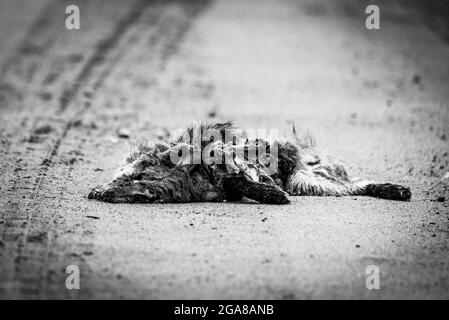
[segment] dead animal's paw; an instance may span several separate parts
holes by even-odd
[[[383,184],[371,184],[367,186],[367,195],[379,198],[393,200],[406,201],[410,200],[411,196],[410,188],[395,184],[385,183]]]

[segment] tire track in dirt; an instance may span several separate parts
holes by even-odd
[[[192,20],[208,2],[198,1],[195,6],[182,6],[183,15],[185,19],[172,24],[168,28],[165,24],[166,21],[171,21],[170,14],[173,4],[168,5],[159,12],[152,12],[155,10],[147,10],[147,14],[142,17],[143,22],[133,28],[128,34],[123,42],[116,47],[113,53],[108,59],[110,63],[105,64],[102,72],[99,72],[98,78],[94,78],[91,85],[85,85],[94,89],[89,99],[94,99],[98,96],[104,95],[104,92],[97,92],[102,86],[105,80],[109,80],[115,83],[121,78],[119,73],[111,74],[112,69],[119,68],[115,64],[119,64],[123,67],[126,67],[130,61],[134,61],[146,55],[145,52],[150,51],[152,56],[147,58],[150,62],[145,64],[144,70],[157,70],[162,65],[159,61],[170,61],[165,57],[169,51],[171,55],[175,54],[179,44],[183,39],[179,36],[183,30],[182,34],[185,34],[190,26]],[[84,283],[88,282],[91,287],[91,291],[97,296],[99,291],[106,296],[114,291],[115,286],[110,284],[109,281],[98,288],[98,275],[94,273],[89,269],[83,268],[84,279]],[[84,237],[85,245],[76,245],[71,251],[77,252],[77,256],[82,256],[82,252],[92,252],[96,251],[89,239]],[[73,167],[60,169],[67,172],[60,175],[68,177],[66,184],[70,190],[70,184],[74,183],[74,189],[80,189],[80,184],[75,184],[76,180],[72,180],[72,172],[79,176],[79,173],[74,172]],[[86,146],[86,140],[82,140],[78,146],[79,151],[87,149],[92,146]],[[152,42],[150,46],[146,44],[145,38],[149,35],[155,36],[156,40]],[[77,137],[76,136],[75,130],[71,130],[68,137],[64,138],[70,141]],[[93,227],[93,223],[84,227],[83,232],[89,232]],[[84,109],[83,114],[90,106],[92,102],[84,103]],[[54,259],[50,256],[49,261],[46,265],[55,265]],[[62,154],[66,153],[67,144],[63,144]],[[98,104],[93,105],[102,105],[100,96],[98,100]],[[92,238],[98,236],[91,232]],[[104,289],[105,285],[107,287],[112,286],[112,288]],[[128,50],[132,44],[133,50]],[[54,249],[48,252],[53,252],[58,251]],[[176,48],[172,50],[167,50],[167,48]],[[116,275],[113,275],[112,279],[116,279]],[[180,7],[177,3],[175,7]],[[173,45],[174,41],[178,45]]]
[[[17,159],[15,153],[24,155],[25,161],[33,168],[38,165],[34,159],[41,158],[40,153],[49,148],[55,138],[55,131],[47,135],[37,135],[33,132],[43,126],[48,126],[48,122],[63,122],[64,118],[53,111],[59,107],[57,99],[52,98],[59,96],[67,87],[71,87],[74,79],[78,75],[89,56],[94,54],[96,45],[109,35],[110,31],[122,14],[126,13],[127,6],[115,7],[119,1],[113,0],[106,3],[101,0],[77,0],[82,12],[83,22],[81,30],[71,31],[65,29],[65,6],[69,1],[63,1],[52,1],[54,7],[48,7],[43,10],[42,17],[47,11],[50,16],[44,24],[41,17],[32,25],[36,28],[36,33],[24,36],[22,43],[18,45],[13,55],[6,61],[2,80],[0,82],[0,107],[2,111],[0,115],[0,133],[4,159],[0,172],[2,185],[8,184],[8,180],[15,179],[11,174],[18,167],[11,167]],[[42,48],[33,52],[22,49],[34,47]],[[110,19],[97,19],[100,14],[106,15]],[[29,70],[33,70],[33,79],[28,78]]]
[[[42,248],[31,248],[35,243],[39,247],[45,242],[50,243],[51,239],[49,239],[47,234],[41,230],[37,230],[35,234],[30,234],[30,225],[35,223],[33,214],[36,207],[36,202],[42,201],[38,195],[39,191],[43,188],[46,178],[48,169],[52,164],[52,160],[57,153],[62,141],[72,126],[71,118],[69,115],[69,121],[65,122],[61,134],[55,141],[49,152],[36,170],[37,175],[32,187],[28,187],[28,190],[24,190],[29,199],[27,203],[20,205],[25,209],[21,209],[18,204],[12,206],[12,208],[7,208],[10,212],[4,217],[2,235],[3,240],[16,242],[17,246],[15,251],[13,278],[17,280],[20,279],[30,283],[32,287],[36,285],[36,281],[27,281],[27,275],[32,274],[36,279],[36,273],[43,266],[35,261],[31,262],[31,266],[30,270],[22,270],[21,266],[24,266],[28,260],[39,260],[42,256]],[[137,2],[132,8],[131,12],[123,20],[119,21],[118,26],[109,37],[102,41],[97,49],[81,71],[70,93],[77,93],[80,86],[80,81],[85,81],[90,74],[92,69],[96,66],[108,50],[112,49],[123,34],[133,23],[132,19],[137,18],[140,13],[149,2],[141,0]],[[13,184],[13,189],[17,190],[16,185],[21,179],[17,176]],[[62,102],[68,104],[75,95],[72,96]],[[34,252],[40,252],[37,258]],[[35,288],[32,292],[36,293],[39,292]],[[33,245],[28,243],[32,238]],[[30,289],[25,286],[25,291]]]
[[[103,40],[99,45],[97,50],[85,65],[75,80],[74,85],[67,90],[64,91],[60,99],[60,103],[59,112],[64,112],[74,97],[79,91],[85,82],[92,74],[95,68],[96,68],[104,62],[105,56],[109,54],[110,51],[114,49],[117,44],[131,26],[136,23],[150,3],[145,0],[140,0],[127,16],[117,24],[114,30],[109,37]]]
[[[51,47],[51,43],[48,41],[43,41],[47,44],[43,46],[38,46],[35,44],[36,34],[49,33],[51,39],[55,39],[51,32],[45,32],[52,20],[48,19],[48,15],[54,16],[59,8],[58,3],[56,2],[50,2],[41,10],[37,17],[28,29],[20,43],[4,61],[2,61],[0,71],[0,110],[4,109],[4,105],[11,95],[15,100],[23,100],[23,93],[11,83],[11,73],[14,73],[13,69],[17,68],[22,62],[24,56],[29,56],[38,51],[43,54]],[[8,154],[12,143],[8,141],[10,143],[2,143],[4,154]],[[10,135],[18,135],[18,128]],[[6,130],[2,127],[2,131]]]
[[[110,36],[102,41],[93,55],[84,66],[79,74],[74,81],[73,85],[62,93],[59,106],[58,113],[63,113],[79,92],[81,88],[87,86],[86,81],[92,77],[94,70],[103,64],[106,59],[106,57],[117,45],[124,35],[139,19],[150,3],[146,0],[140,0],[137,3],[126,17],[117,24]],[[52,163],[53,158],[57,153],[62,141],[66,136],[68,131],[70,130],[77,115],[83,111],[81,109],[79,112],[75,112],[69,119],[65,125],[61,135],[56,141],[48,157],[44,159],[42,165],[44,168]]]
[[[19,149],[21,147],[16,145],[22,144],[26,144],[20,139],[31,135],[32,133],[30,131],[35,128],[35,125],[32,125],[30,130],[25,130],[22,128],[14,128],[13,126],[13,131],[7,135],[14,137],[13,143],[9,143],[9,146],[13,145],[17,148],[11,151],[11,153],[17,153],[17,151],[24,151]],[[58,146],[60,143],[58,138],[55,143],[51,144],[51,148],[49,148],[48,155],[44,157],[44,160],[39,161],[45,164],[40,166],[45,170],[50,163],[48,158],[55,154]],[[42,113],[34,117],[39,119],[43,118],[47,118],[47,120],[51,122],[53,115],[52,107],[46,110],[38,110]],[[20,56],[18,62],[20,64],[27,65],[26,57]],[[24,40],[26,41],[19,47],[29,47],[28,38]],[[43,30],[44,36],[45,38],[47,33],[53,34],[52,28],[49,30]],[[57,135],[56,129],[50,132],[49,138],[53,136]],[[46,151],[44,147],[44,150],[39,150],[35,153],[41,158],[39,155]],[[64,137],[67,125],[64,124],[64,129],[60,131]],[[11,171],[17,172],[15,171],[20,171],[20,166]],[[19,119],[23,115],[19,113],[18,115]],[[33,108],[35,106],[31,105],[26,107]],[[22,82],[26,82],[27,79],[22,79]],[[48,114],[47,116],[43,116],[42,114]],[[34,123],[37,119],[32,119]],[[56,48],[50,48],[54,51]],[[38,185],[38,182],[33,185]],[[18,138],[15,137],[17,134]],[[47,26],[50,24],[46,24]],[[35,37],[39,37],[38,35]],[[56,124],[55,126],[57,126],[57,122]],[[43,57],[40,58],[43,59]],[[23,66],[20,67],[23,68]],[[20,83],[17,84],[20,85]],[[63,7],[59,8],[60,9]]]
[[[120,75],[112,71],[117,68],[116,63],[126,67],[128,61],[139,59],[143,52],[151,51],[151,55],[148,59],[151,66],[149,71],[154,70],[158,73],[162,72],[159,68],[169,62],[167,55],[174,55],[188,30],[194,17],[205,8],[209,1],[197,1],[195,5],[181,5],[170,2],[157,9],[153,7],[142,16],[141,23],[135,25],[127,34],[122,41],[115,46],[96,77],[92,77],[83,87],[92,89],[89,95],[89,100],[83,103],[79,101],[74,103],[82,103],[82,110],[73,118],[77,121],[83,121],[85,112],[89,109],[95,100],[99,102],[96,106],[101,106],[101,98],[95,98],[104,94],[101,89],[106,79],[116,83],[120,79]],[[82,244],[78,243],[74,244],[70,251],[81,261],[83,276],[84,287],[89,293],[83,292],[81,297],[92,296],[97,296],[100,291],[105,297],[114,292],[115,286],[108,281],[104,282],[99,281],[98,276],[83,262],[85,258],[82,253],[96,251],[93,245],[93,238],[98,236],[91,229],[95,229],[95,222],[85,224],[77,233],[88,233],[90,237],[83,237]],[[46,265],[51,273],[51,266],[67,263],[67,259],[58,262],[52,253],[62,251],[67,251],[65,240],[59,240],[52,248],[48,248]],[[74,190],[80,189],[80,184],[76,183],[71,174],[80,175],[75,172],[74,167],[62,167],[60,175],[67,177],[64,189],[71,189],[72,183]],[[180,7],[183,12],[184,19],[174,23],[167,27],[164,22],[170,19],[170,11],[172,6]],[[77,138],[76,130],[68,130],[64,140],[71,141]],[[74,152],[82,152],[87,148],[85,139],[80,141]],[[54,287],[50,290],[43,290],[60,297],[60,287]],[[149,46],[145,40],[149,34],[156,38]],[[66,144],[62,144],[61,155],[70,152]],[[47,225],[48,233],[57,233],[54,225]],[[41,276],[41,282],[44,287],[44,282],[47,277]],[[58,284],[65,280],[62,278],[58,281],[52,281]],[[74,217],[72,221],[80,221],[79,217]],[[64,248],[57,249],[63,242]],[[116,280],[116,274],[111,278]],[[66,218],[66,224],[70,218]],[[132,53],[137,53],[137,57]],[[79,201],[74,198],[74,202]],[[72,239],[71,235],[67,238]],[[133,49],[129,50],[132,45]]]
[[[20,44],[13,52],[2,64],[0,71],[0,83],[3,83],[5,75],[14,67],[18,65],[23,54],[31,54],[37,51],[42,52],[46,52],[51,47],[50,43],[47,41],[45,46],[41,46],[31,45],[35,40],[36,34],[42,33],[51,24],[52,20],[47,17],[52,16],[57,14],[58,9],[60,9],[58,2],[52,1],[45,6],[38,15],[37,19],[31,25]],[[49,41],[53,38],[51,34],[49,36]]]
[[[52,237],[50,233],[56,222],[52,220],[57,213],[36,217],[33,213],[34,209],[39,206],[41,200],[39,195],[45,187],[47,182],[52,182],[48,176],[51,167],[54,175],[57,166],[54,160],[66,137],[73,127],[74,122],[82,118],[83,113],[91,106],[90,101],[95,93],[101,88],[103,82],[109,75],[115,63],[122,58],[123,54],[128,48],[119,45],[128,38],[145,36],[145,32],[136,26],[136,23],[143,14],[150,3],[146,1],[138,1],[126,17],[119,22],[110,36],[102,41],[95,52],[84,66],[76,78],[74,84],[61,95],[59,107],[56,113],[63,115],[66,120],[61,133],[39,167],[38,174],[31,192],[30,200],[24,210],[29,213],[26,219],[26,223],[20,228],[15,228],[16,239],[21,238],[21,242],[16,253],[14,279],[20,283],[24,278],[20,266],[26,265],[29,257],[33,257],[33,253],[40,252],[39,256],[45,258],[36,265],[32,264],[31,269],[33,276],[29,282],[33,288],[32,293],[37,294],[46,291],[45,287],[48,279],[47,261],[49,257],[49,248],[52,244]],[[172,43],[180,41],[186,30],[187,25],[183,24],[174,28],[182,29],[182,32],[176,31],[179,36],[171,38],[168,42],[163,45],[163,49],[163,58],[169,50],[173,54],[177,45]],[[84,89],[94,88],[94,92],[89,94],[87,100],[78,94]],[[66,176],[68,181],[73,167],[66,169],[62,167],[59,176]],[[45,241],[36,241],[36,234],[41,235]],[[193,9],[190,13],[190,19],[199,11]],[[36,279],[40,279],[40,284],[36,287]],[[198,2],[201,8],[206,2]],[[82,142],[76,150],[82,150]],[[164,42],[164,36],[162,35],[160,41]],[[4,228],[3,236],[8,230]],[[132,29],[139,31],[133,34]],[[33,240],[31,245],[29,239]],[[55,273],[52,269],[50,273]],[[154,24],[151,18],[150,22]]]

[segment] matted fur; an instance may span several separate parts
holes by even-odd
[[[171,137],[170,142],[154,143],[150,141],[141,141],[132,147],[124,166],[120,167],[112,181],[92,190],[88,197],[110,202],[186,202],[236,200],[246,197],[264,203],[289,203],[288,196],[328,196],[365,195],[397,200],[410,200],[411,194],[408,188],[392,184],[380,184],[358,179],[350,179],[342,163],[330,157],[322,157],[317,154],[314,140],[309,133],[303,140],[298,138],[294,127],[292,136],[275,141],[266,141],[258,139],[248,139],[243,132],[236,129],[231,122],[204,124],[198,123]],[[195,132],[203,133],[211,129],[220,131],[221,138],[216,141],[200,141],[199,146],[200,150],[213,154],[216,159],[231,159],[231,161],[215,161],[192,163],[191,158],[182,158],[174,163],[172,156],[184,152],[190,152],[197,148],[191,141]],[[267,154],[253,159],[248,156],[249,151],[260,152],[259,146],[264,145],[268,151],[276,142],[278,149],[277,158],[273,159],[273,155]],[[231,143],[224,140],[226,131],[231,131],[235,136]],[[266,166],[274,159],[278,162],[276,171],[271,170]]]

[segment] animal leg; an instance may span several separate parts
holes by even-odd
[[[288,193],[295,196],[303,195],[324,196],[334,196],[357,195],[361,195],[393,200],[408,201],[411,197],[411,193],[409,188],[399,185],[387,183],[376,183],[365,180],[354,180],[344,179],[340,177],[331,175],[322,170],[298,170],[290,176],[287,182],[286,188]]]
[[[227,194],[231,195],[233,199],[238,195],[244,196],[251,199],[255,200],[260,203],[273,204],[285,204],[290,202],[288,198],[286,193],[279,188],[277,186],[253,181],[246,178],[246,177],[239,175],[228,175],[222,178],[223,188]]]

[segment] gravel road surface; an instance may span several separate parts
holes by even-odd
[[[0,7],[0,298],[43,298],[248,299],[335,299],[449,298],[449,179],[442,179],[449,172],[449,41],[446,25],[428,11],[397,1],[379,1],[381,12],[381,30],[366,30],[364,6],[357,0],[331,1],[256,1],[220,0],[168,1],[120,0],[26,1],[1,0]],[[242,128],[290,130],[289,121],[294,120],[300,132],[312,131],[319,149],[345,160],[351,175],[411,186],[413,196],[411,202],[398,202],[362,197],[294,197],[290,205],[274,206],[251,203],[129,204],[109,204],[86,199],[91,188],[110,179],[116,167],[122,162],[131,143],[138,138],[165,139],[171,130],[188,126],[194,120],[233,120]],[[65,29],[65,6],[76,3],[81,9],[81,30]],[[67,265],[78,265],[81,275],[80,290],[67,290],[65,285]],[[365,269],[371,264],[380,268],[380,290],[367,290]],[[129,138],[119,138],[117,131],[129,130]]]

